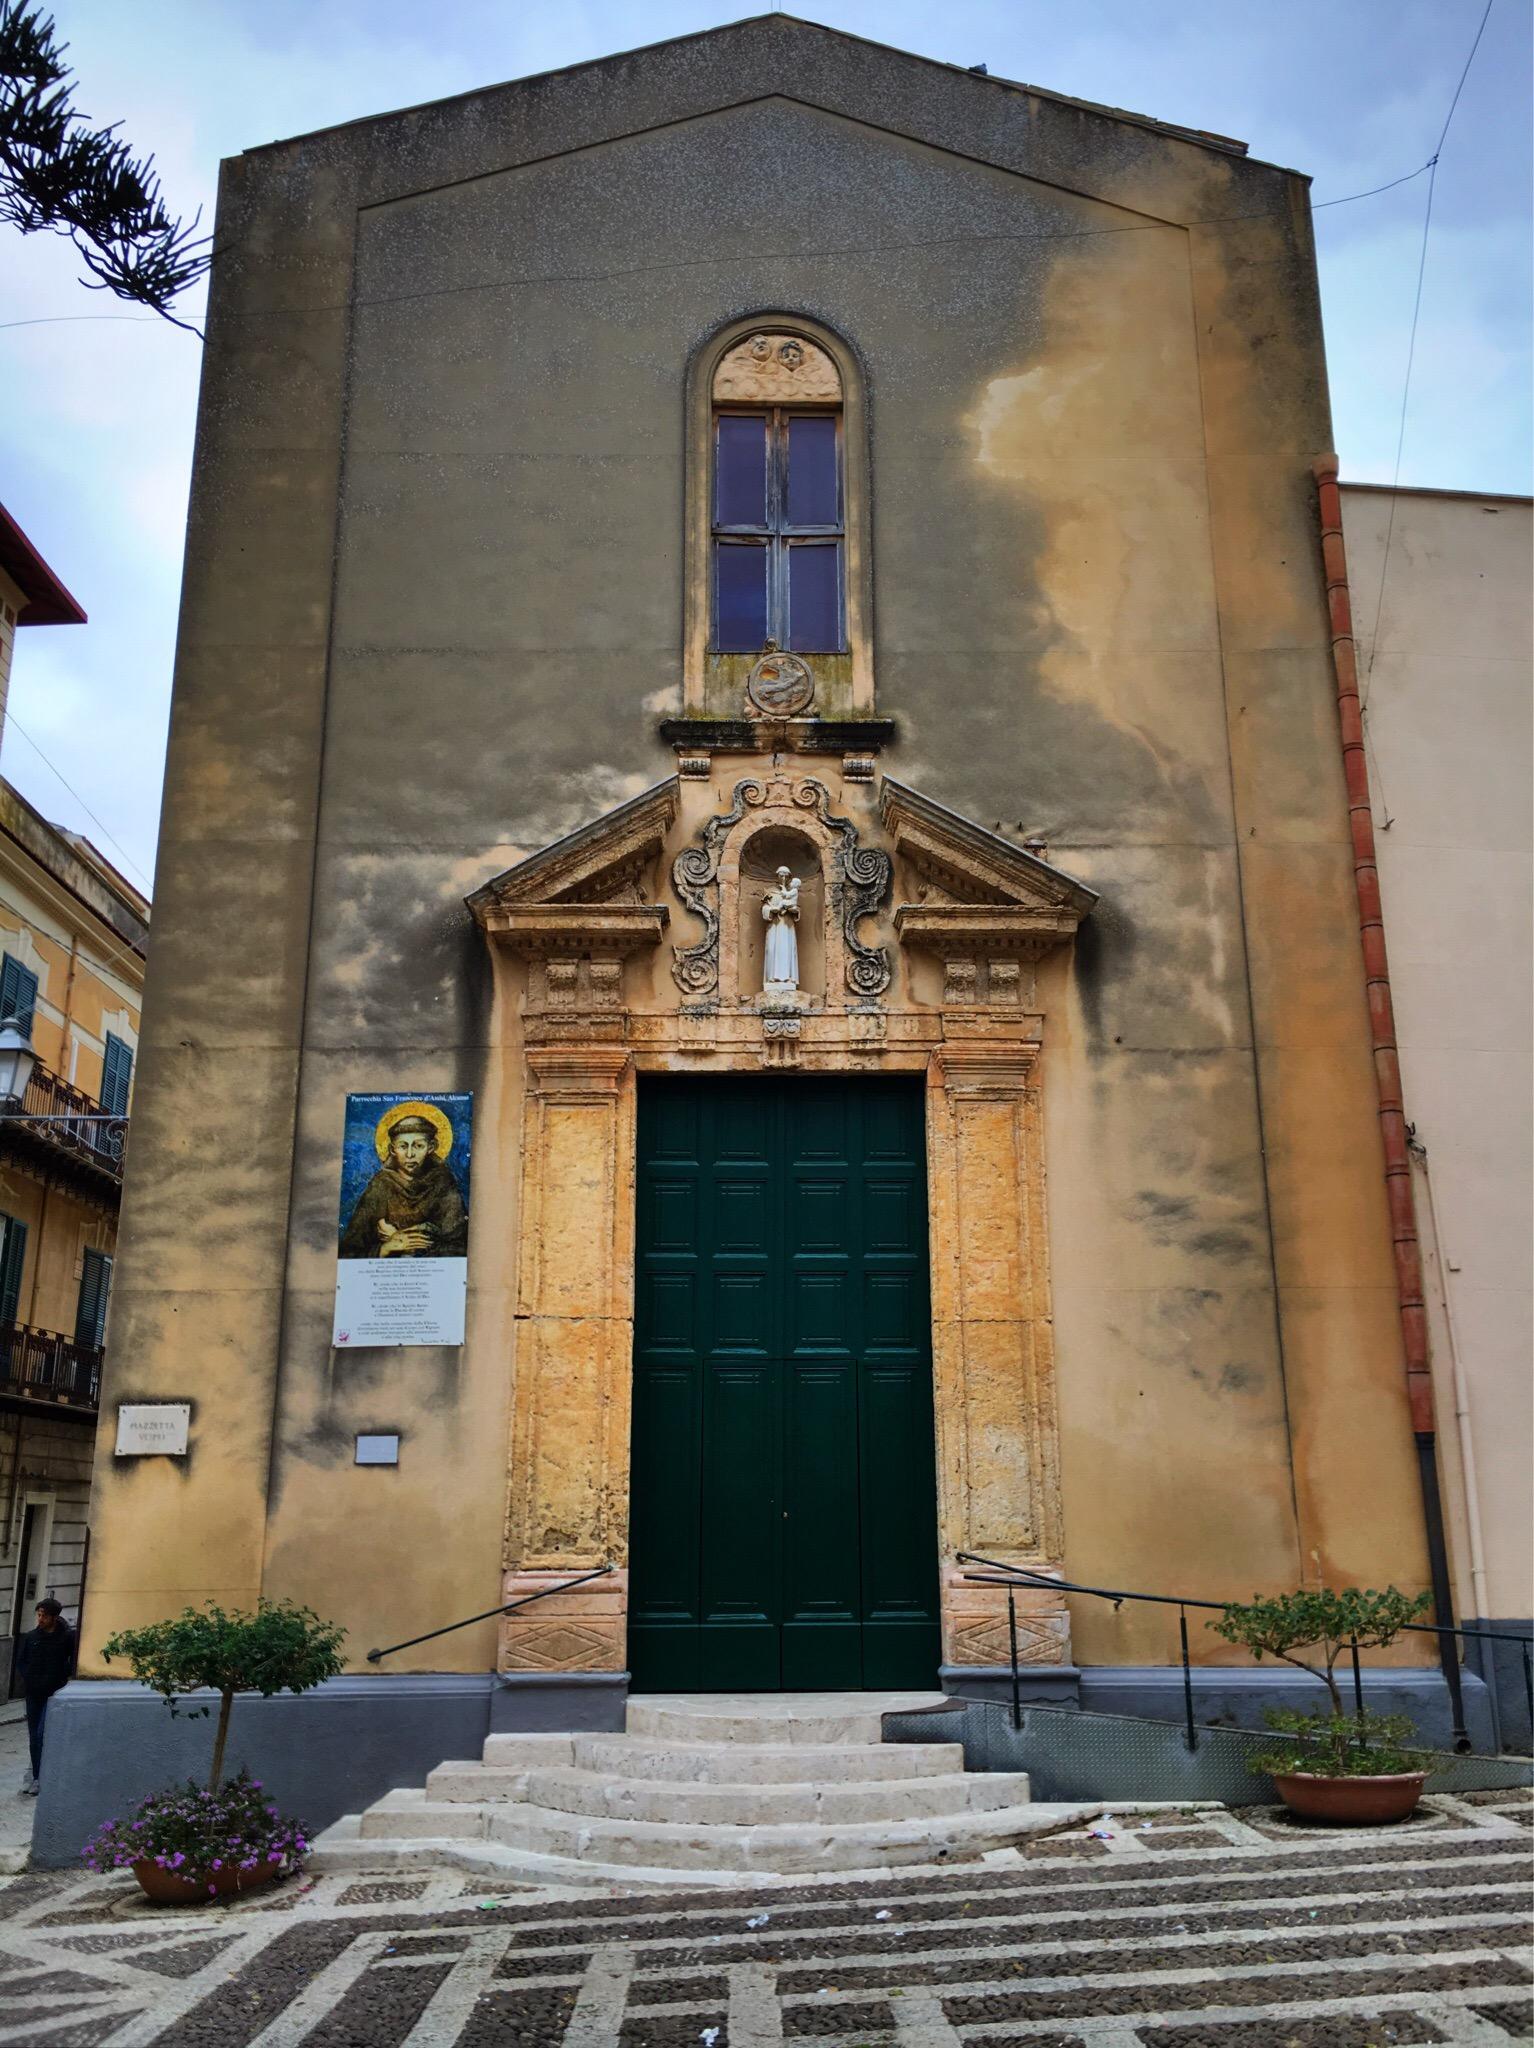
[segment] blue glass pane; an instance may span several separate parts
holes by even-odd
[[[766,461],[766,418],[723,415],[717,421],[715,525],[764,527],[766,520],[767,470]]]
[[[767,546],[715,543],[716,590],[716,645],[719,650],[759,652],[767,636]]]
[[[830,416],[793,416],[788,423],[789,450],[788,463],[787,523],[791,526],[836,526],[839,522],[837,462],[837,422]]]
[[[837,652],[841,646],[840,614],[841,546],[837,543],[792,546],[788,551],[789,577],[789,648],[798,651]]]

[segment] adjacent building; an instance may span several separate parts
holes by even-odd
[[[933,63],[779,15],[252,151],[223,166],[144,1044],[106,1404],[191,1411],[184,1450],[98,1461],[84,1664],[51,1721],[38,1853],[62,1859],[106,1803],[179,1770],[185,1731],[100,1661],[107,1632],[201,1601],[295,1596],[348,1628],[349,1675],[301,1700],[239,1710],[243,1752],[316,1823],[477,1747],[487,1727],[617,1725],[631,1690],[998,1687],[1009,1654],[1005,1594],[971,1576],[976,1555],[1036,1573],[1018,1624],[1032,1697],[1180,1712],[1176,1610],[1079,1598],[1066,1581],[1224,1598],[1307,1583],[1426,1586],[1442,1575],[1434,1415],[1407,1386],[1416,1268],[1386,1194],[1400,1111],[1380,1098],[1313,463],[1332,444],[1306,182],[1228,140]],[[1297,1684],[1194,1630],[1201,1706],[1242,1711]],[[1411,1639],[1373,1676],[1444,1736],[1452,1716],[1430,1638]],[[446,1624],[580,1576],[580,1587],[444,1635]],[[1486,1689],[1467,1674],[1464,1711],[1486,1739]]]
[[[1360,638],[1378,853],[1408,1109],[1414,1125],[1419,1217],[1427,1244],[1434,1354],[1459,1613],[1468,1621],[1527,1634],[1534,1601],[1531,1567],[1534,1315],[1530,1264],[1534,1084],[1530,875],[1534,696],[1534,514],[1529,499],[1463,492],[1345,486],[1344,515]],[[1519,1650],[1509,1643],[1497,1649],[1499,1729],[1504,1741],[1527,1750],[1531,1731]]]
[[[148,929],[149,903],[85,838],[48,823],[15,788],[0,779],[0,1045],[11,1044],[0,1092],[0,1619],[0,1697],[9,1696],[15,1637],[32,1626],[35,1601],[52,1594],[77,1619],[87,1572],[90,1479]],[[5,703],[15,631],[31,626],[84,623],[84,614],[12,520],[0,508],[0,718]]]

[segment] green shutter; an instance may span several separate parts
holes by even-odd
[[[112,1266],[112,1260],[108,1255],[88,1249],[84,1255],[74,1338],[75,1344],[97,1349],[103,1345]]]
[[[0,1323],[15,1323],[19,1318],[19,1305],[28,1227],[18,1219],[8,1216],[0,1216]]]
[[[105,1038],[101,1100],[103,1108],[113,1115],[127,1114],[133,1062],[133,1050],[124,1042],[108,1031]]]
[[[0,1023],[13,1018],[28,1037],[32,1029],[39,986],[38,976],[7,953],[0,968]]]

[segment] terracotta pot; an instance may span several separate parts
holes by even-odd
[[[1379,1825],[1404,1820],[1416,1809],[1426,1781],[1426,1773],[1336,1777],[1298,1772],[1273,1776],[1273,1782],[1281,1798],[1291,1811],[1305,1818],[1342,1826]]]
[[[254,1890],[272,1881],[281,1871],[281,1861],[269,1861],[247,1871],[237,1866],[210,1872],[202,1878],[189,1878],[160,1866],[150,1858],[133,1863],[131,1867],[146,1897],[154,1903],[175,1904],[205,1904],[211,1897]]]

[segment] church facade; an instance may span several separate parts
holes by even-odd
[[[626,1692],[995,1685],[1010,1653],[1005,1599],[966,1560],[1023,1564],[1045,1581],[1018,1602],[1019,1645],[1033,1696],[1142,1705],[1173,1677],[1176,1611],[1068,1598],[1053,1580],[1230,1598],[1307,1583],[1426,1585],[1428,1542],[1407,1383],[1311,461],[1331,443],[1306,182],[1227,141],[957,70],[778,16],[253,151],[223,168],[149,989],[105,1404],[190,1402],[185,1456],[100,1460],[83,1674],[63,1723],[83,1759],[123,1693],[95,1652],[106,1633],[202,1600],[294,1596],[347,1626],[352,1674],[301,1706],[394,1771],[471,1752],[472,1725],[616,1725]],[[335,1309],[347,1102],[385,1097],[468,1220],[459,1342],[351,1343]],[[415,1170],[382,1122],[357,1265],[395,1315],[432,1240],[425,1208],[391,1211],[382,1174]],[[365,1655],[606,1565],[577,1588],[384,1657]],[[1194,1628],[1205,1696],[1236,1679],[1236,1652]]]

